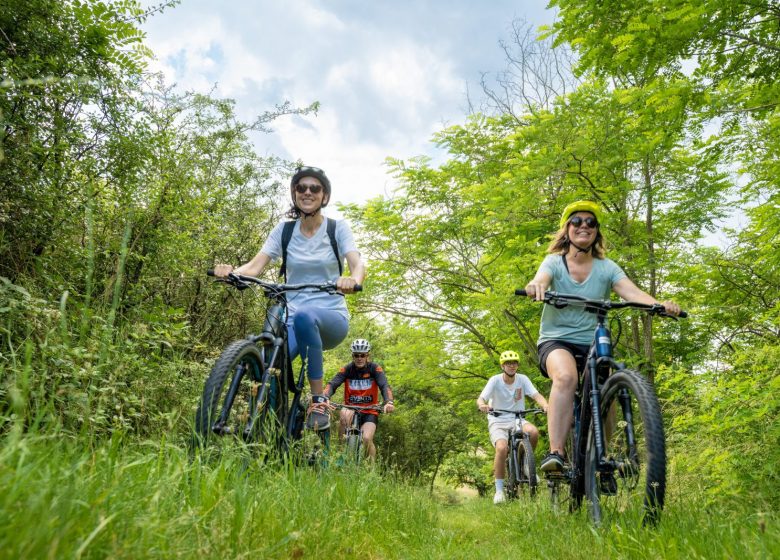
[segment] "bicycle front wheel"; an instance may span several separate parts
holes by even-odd
[[[638,372],[631,370],[621,370],[608,378],[600,392],[600,416],[605,443],[604,454],[605,462],[599,467],[592,428],[589,432],[586,467],[586,490],[594,523],[599,523],[603,520],[635,520],[638,524],[657,523],[664,504],[666,483],[666,456],[664,435],[660,407],[653,386]]]
[[[346,439],[346,451],[348,459],[356,464],[360,463],[362,448],[362,440],[360,432],[349,434]]]
[[[269,443],[277,445],[281,425],[279,412],[284,410],[283,394],[275,377],[264,374],[263,359],[259,348],[250,340],[240,340],[232,343],[224,350],[213,367],[206,382],[195,420],[195,430],[201,442],[214,441],[221,438],[253,444]]]
[[[516,464],[518,468],[519,488],[522,493],[526,487],[529,493],[532,498],[536,495],[538,481],[536,473],[536,463],[533,448],[529,439],[525,436],[517,447],[517,459]]]
[[[511,499],[516,498],[518,494],[519,478],[518,474],[520,470],[518,459],[519,453],[515,451],[515,444],[513,443],[509,447],[505,464],[505,483],[504,488],[507,498]]]

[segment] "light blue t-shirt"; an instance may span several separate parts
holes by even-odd
[[[594,259],[593,266],[590,275],[582,282],[577,282],[571,278],[560,254],[546,256],[539,270],[547,273],[553,278],[549,290],[568,294],[572,294],[591,299],[609,299],[613,285],[626,276],[623,270],[610,259]],[[550,340],[563,340],[574,344],[588,345],[592,342],[597,319],[596,315],[585,311],[581,306],[571,305],[561,309],[548,305],[544,305],[540,326],[540,333],[538,344]]]
[[[300,220],[296,221],[287,249],[287,282],[291,284],[335,282],[339,276],[339,267],[327,233],[327,220],[325,219],[314,235],[310,239],[300,233]],[[342,294],[331,295],[324,292],[312,291],[301,291],[288,293],[288,310],[290,318],[300,307],[310,305],[320,308],[338,311],[348,318],[348,311]],[[357,250],[350,227],[346,221],[340,219],[336,224],[335,234],[342,262],[348,252]],[[285,221],[282,221],[273,229],[260,251],[275,261],[281,258],[282,249],[281,244],[282,233]]]

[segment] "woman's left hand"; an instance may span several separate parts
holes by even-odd
[[[355,287],[358,283],[354,278],[350,277],[339,277],[336,283],[337,289],[341,292],[346,294],[349,293],[353,293]]]
[[[662,304],[668,314],[675,316],[679,316],[681,309],[679,305],[672,301],[663,301]]]

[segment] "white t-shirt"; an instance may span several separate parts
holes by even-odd
[[[521,411],[525,410],[525,397],[534,397],[538,392],[528,377],[518,373],[511,384],[506,384],[503,379],[503,373],[491,377],[482,391],[479,397],[490,405],[494,409]],[[516,417],[507,414],[502,416],[487,415],[489,425],[496,423],[513,424]]]
[[[339,276],[339,267],[327,233],[327,221],[325,218],[320,227],[310,239],[300,233],[300,220],[296,221],[287,249],[287,282],[291,284],[335,282]],[[311,305],[320,308],[338,311],[348,318],[347,306],[341,294],[331,295],[324,292],[310,291],[288,292],[288,310],[290,318],[299,307]],[[338,220],[335,230],[335,235],[342,261],[347,253],[357,250],[350,227],[346,221]],[[274,228],[260,251],[275,260],[281,259],[282,249],[281,245],[282,231],[286,222],[282,221]]]

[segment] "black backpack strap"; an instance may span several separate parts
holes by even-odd
[[[282,262],[278,276],[284,276],[286,282],[287,249],[292,236],[296,221],[289,221],[284,224],[281,241],[282,255]],[[326,218],[327,222],[326,229],[329,240],[339,266],[339,277],[343,272],[343,265],[342,260],[339,255],[339,250],[336,238],[336,232],[337,220],[330,218]]]
[[[289,221],[284,223],[281,242],[282,256],[282,262],[279,273],[279,276],[283,276],[286,283],[286,272],[287,252],[287,248],[291,239],[296,222],[297,221]]]
[[[339,276],[341,276],[343,272],[343,265],[342,260],[339,254],[339,250],[336,238],[336,231],[337,221],[331,218],[327,218],[327,233],[334,253],[338,262],[339,270]]]

